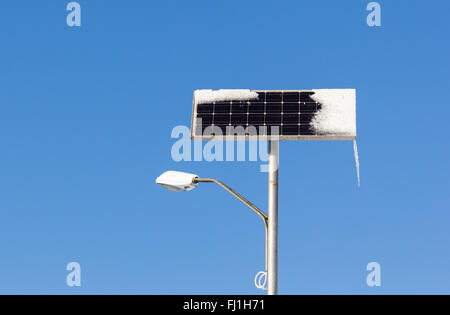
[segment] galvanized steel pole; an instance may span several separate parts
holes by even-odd
[[[278,295],[278,177],[279,155],[279,142],[274,140],[269,140],[269,157],[268,166],[269,170],[268,179],[268,269],[267,271],[268,289],[267,295]]]

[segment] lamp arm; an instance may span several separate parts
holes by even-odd
[[[195,178],[192,183],[215,183],[222,187],[223,188],[247,206],[261,217],[265,222],[268,220],[268,216],[261,210],[245,198],[239,194],[219,180],[208,178]]]
[[[246,205],[263,219],[265,227],[265,247],[266,253],[265,257],[266,271],[267,273],[267,268],[268,258],[267,254],[268,246],[268,216],[261,210],[245,198],[239,194],[219,180],[210,178],[194,178],[193,181],[194,184],[201,183],[215,183],[219,185],[239,200]]]

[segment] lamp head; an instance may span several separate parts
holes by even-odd
[[[171,191],[189,191],[195,188],[197,185],[194,180],[199,177],[196,175],[182,172],[172,171],[167,171],[161,175],[156,179],[156,183]]]

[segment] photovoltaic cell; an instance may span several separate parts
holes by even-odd
[[[248,127],[254,127],[258,136],[273,134],[272,127],[276,127],[281,138],[285,136],[292,137],[307,137],[321,136],[318,132],[314,130],[311,123],[315,116],[321,109],[323,105],[310,98],[316,93],[312,91],[257,91],[258,98],[247,100],[214,101],[198,104],[194,100],[193,117],[193,138],[210,138],[212,134],[217,135],[214,131],[218,131],[224,137],[236,135],[232,129],[230,132],[230,127],[242,127],[247,130]]]

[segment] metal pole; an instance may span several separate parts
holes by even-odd
[[[269,140],[269,160],[268,166],[269,170],[268,179],[268,268],[267,272],[268,288],[268,295],[278,295],[278,177],[279,155],[279,142],[274,140]]]

